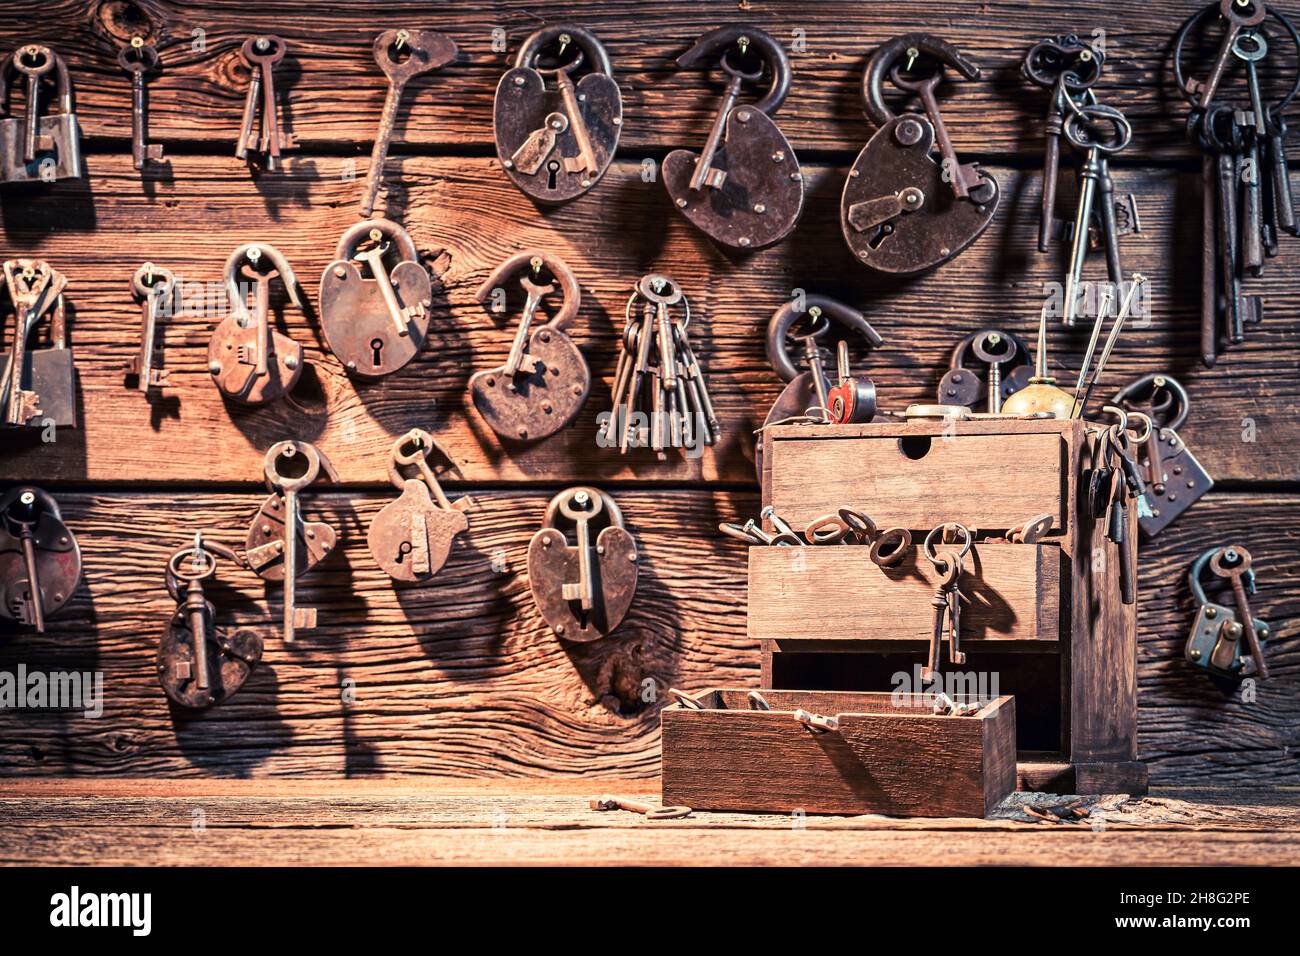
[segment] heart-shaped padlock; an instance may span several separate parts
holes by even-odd
[[[777,243],[793,230],[803,210],[804,180],[790,142],[771,118],[788,94],[791,72],[784,50],[772,37],[751,25],[729,25],[706,34],[676,61],[679,68],[691,67],[714,54],[729,81],[711,131],[699,155],[683,148],[669,153],[662,164],[665,185],[676,206],[698,228],[723,245],[739,249],[757,249]],[[736,105],[743,84],[760,82],[766,73],[771,76],[768,92],[756,103]],[[747,70],[743,62],[749,57],[752,65]]]
[[[394,442],[389,467],[390,480],[402,491],[398,499],[386,505],[372,521],[367,536],[370,551],[377,564],[394,580],[412,582],[427,580],[443,567],[449,556],[456,536],[468,529],[468,517],[445,494],[427,459],[436,449],[447,459],[447,453],[426,430],[414,429]],[[416,467],[420,477],[403,477],[402,468]]]
[[[32,626],[39,632],[44,632],[46,617],[59,611],[70,599],[81,578],[82,558],[76,538],[62,520],[58,504],[47,492],[32,486],[18,486],[0,496],[0,616]]]
[[[479,303],[505,306],[504,281],[523,270],[520,283],[526,295],[519,326],[505,365],[473,375],[469,385],[473,403],[486,422],[503,438],[528,442],[548,437],[570,423],[577,416],[590,390],[591,374],[585,358],[563,329],[579,311],[581,296],[579,284],[568,266],[557,257],[537,250],[527,250],[511,257],[495,269],[475,294]],[[532,330],[532,321],[545,297],[554,291],[558,281],[562,300],[553,319]]]
[[[912,275],[931,269],[955,257],[977,239],[991,222],[1000,198],[996,181],[975,164],[962,164],[956,156],[939,112],[934,90],[943,79],[945,63],[972,80],[980,77],[979,68],[949,43],[928,34],[906,34],[884,44],[871,56],[864,74],[863,92],[867,113],[879,128],[857,157],[845,184],[841,204],[842,232],[850,248],[863,264],[887,274]],[[882,86],[886,74],[899,89],[919,95],[927,115],[907,114],[897,117],[885,103]],[[906,76],[914,61],[923,54],[935,61],[929,73],[919,80]],[[937,140],[941,155],[939,162],[930,155]]]
[[[334,261],[325,268],[320,285],[320,322],[328,345],[349,373],[363,379],[376,379],[405,367],[422,348],[429,328],[433,286],[409,232],[390,220],[378,218],[358,222],[344,233],[337,244]],[[397,260],[390,268],[385,261],[395,253]]]
[[[528,550],[529,587],[539,611],[558,636],[567,641],[589,642],[610,634],[624,619],[635,594],[638,556],[635,541],[625,527],[621,511],[610,495],[592,487],[574,487],[558,493],[547,506],[542,528],[533,535]],[[564,532],[557,526],[561,519],[575,526],[576,547],[570,545]],[[595,535],[592,526],[599,519],[605,526]]]
[[[494,102],[494,128],[497,153],[503,168],[518,188],[538,202],[549,204],[563,203],[589,191],[604,175],[614,157],[622,127],[622,97],[605,48],[593,34],[572,24],[542,27],[527,38],[517,54],[514,67],[501,76]],[[574,82],[571,74],[584,67],[590,71]],[[555,65],[545,68],[538,65],[545,59]],[[570,47],[574,51],[568,60],[562,59]],[[554,89],[547,89],[547,78],[554,80]]]

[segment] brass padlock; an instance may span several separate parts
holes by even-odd
[[[591,487],[582,486],[565,489],[552,499],[545,512],[542,528],[533,535],[528,550],[529,583],[535,604],[545,620],[562,640],[588,643],[611,633],[623,620],[635,595],[638,557],[635,541],[625,527],[622,512],[609,494]],[[575,527],[576,546],[570,545],[564,532],[557,526],[562,519]],[[592,525],[598,521],[605,526],[595,535]]]
[[[245,564],[230,547],[204,538],[201,532],[196,532],[193,544],[180,549],[171,556],[166,570],[166,586],[177,607],[160,641],[156,662],[161,687],[168,698],[182,708],[200,710],[224,701],[240,689],[261,658],[264,646],[262,638],[252,629],[218,627],[214,604],[205,596],[204,583],[214,578],[219,556],[241,567]]]
[[[347,230],[336,245],[335,260],[326,267],[320,283],[320,322],[328,345],[350,374],[366,379],[376,379],[396,371],[408,364],[422,348],[428,331],[432,301],[432,283],[409,232],[390,220],[378,218],[361,221]],[[390,267],[384,262],[395,254],[398,261]]]
[[[1267,668],[1261,674],[1257,664],[1249,674],[1247,664],[1252,658],[1252,644],[1242,625],[1242,615],[1232,607],[1210,601],[1205,592],[1201,578],[1205,570],[1222,551],[1244,552],[1241,548],[1225,549],[1216,547],[1207,550],[1196,559],[1188,573],[1189,588],[1197,607],[1197,614],[1185,647],[1185,656],[1189,663],[1219,676],[1236,679],[1251,675],[1259,679],[1267,676]],[[1271,634],[1267,621],[1251,616],[1255,638],[1254,645],[1259,648],[1261,662],[1264,646]],[[1243,592],[1255,593],[1255,572],[1248,566],[1241,574]]]
[[[666,155],[663,164],[664,183],[677,208],[698,228],[723,245],[738,249],[759,249],[780,241],[794,229],[804,205],[804,181],[792,146],[772,118],[789,91],[791,68],[783,48],[769,35],[750,25],[729,25],[704,35],[676,61],[679,68],[689,68],[715,54],[729,81],[709,135],[699,154],[681,148]],[[736,104],[744,84],[761,83],[765,76],[770,76],[768,91],[755,103]]]
[[[0,616],[34,627],[37,632],[44,632],[46,618],[59,610],[68,602],[80,581],[82,566],[81,554],[75,537],[62,520],[59,506],[48,493],[32,486],[19,486],[0,496]]]
[[[495,269],[476,292],[477,301],[494,309],[505,304],[504,281],[521,271],[520,284],[526,295],[520,321],[505,365],[475,374],[470,381],[470,392],[475,407],[489,425],[503,438],[529,442],[547,437],[569,424],[576,416],[587,398],[591,382],[590,370],[583,355],[564,330],[581,308],[581,287],[569,267],[557,257],[535,250],[527,250],[511,257]],[[554,291],[558,281],[562,301],[551,320],[536,328],[531,324],[545,297]]]
[[[457,535],[467,530],[469,521],[461,509],[465,498],[453,503],[447,497],[427,459],[436,450],[450,461],[450,457],[429,432],[416,428],[396,440],[393,446],[389,466],[390,481],[402,492],[399,498],[385,506],[373,520],[367,534],[369,549],[377,564],[394,580],[406,582],[424,581],[436,574],[446,563]],[[405,477],[401,469],[414,467],[419,477]]]
[[[7,183],[40,182],[79,178],[83,175],[80,145],[80,129],[74,109],[74,93],[66,62],[49,47],[29,43],[10,54],[0,65],[0,108],[7,112],[0,120],[0,181]],[[7,115],[12,99],[12,85],[18,75],[26,79],[26,116],[21,119]],[[46,98],[57,110],[41,116],[39,103]]]
[[[591,190],[605,173],[615,155],[622,126],[622,98],[606,49],[593,34],[576,26],[559,25],[540,28],[525,40],[512,67],[500,79],[494,102],[494,132],[498,156],[504,170],[517,187],[538,202],[552,204],[566,202]],[[589,70],[575,83],[571,74],[582,68]],[[548,78],[555,89],[547,89]]]
[[[277,249],[267,243],[247,243],[236,248],[227,260],[223,275],[230,306],[229,315],[218,324],[210,341],[208,353],[208,369],[224,398],[244,405],[261,405],[275,400],[293,389],[303,372],[303,350],[294,340],[271,326],[270,283],[277,275],[281,278],[291,302],[302,309],[297,282],[289,263]],[[254,305],[251,312],[247,304],[245,280],[255,283]]]
[[[66,313],[63,294],[67,279],[42,260],[16,258],[3,264],[5,287],[14,310],[14,331],[11,352],[0,356],[0,406],[3,410],[2,424],[9,426],[45,427],[51,424],[61,427],[75,427],[77,423],[76,392],[76,372],[72,352],[68,344]],[[31,340],[37,326],[47,315],[50,320],[49,345],[43,348],[33,348]]]

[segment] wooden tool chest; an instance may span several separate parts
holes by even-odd
[[[906,527],[914,537],[913,553],[892,569],[875,566],[862,546],[756,547],[749,549],[749,636],[762,646],[762,686],[781,689],[855,691],[916,690],[932,624],[933,566],[918,553],[924,536],[938,524],[956,521],[994,536],[1039,514],[1053,515],[1052,531],[1038,544],[976,543],[965,565],[961,635],[967,663],[943,667],[981,692],[1015,696],[1019,779],[1021,789],[1143,793],[1147,786],[1146,766],[1136,760],[1136,606],[1120,602],[1118,551],[1086,508],[1085,480],[1098,428],[1077,420],[980,420],[951,422],[920,420],[840,426],[781,425],[766,430],[762,501],[796,528],[847,505],[865,513],[880,527]],[[1137,535],[1135,511],[1128,532]]]

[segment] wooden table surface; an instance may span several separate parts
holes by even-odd
[[[1015,793],[988,819],[910,819],[697,813],[679,820],[649,822],[633,812],[593,812],[587,801],[606,792],[658,802],[658,783],[601,780],[448,782],[393,781],[129,780],[6,782],[0,789],[0,864],[11,865],[191,866],[196,865],[778,865],[915,866],[942,858],[949,865],[1153,866],[1294,865],[1300,857],[1300,790],[1158,791],[1140,801],[1117,796],[1087,798],[1091,818],[1075,825],[1036,822],[1018,807],[1024,801],[1061,803],[1065,798]]]

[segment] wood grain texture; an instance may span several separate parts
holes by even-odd
[[[880,44],[906,31],[930,30],[953,42],[985,71],[981,82],[949,84],[943,96],[944,113],[958,151],[977,155],[1040,154],[1046,94],[1020,78],[1019,64],[1030,45],[1048,35],[1104,31],[1108,60],[1098,95],[1126,112],[1138,135],[1126,157],[1190,155],[1183,124],[1187,106],[1174,86],[1168,55],[1173,34],[1197,4],[1168,0],[1121,8],[1100,0],[1077,0],[1067,9],[1044,3],[982,2],[960,18],[936,18],[933,6],[921,0],[876,5],[837,0],[801,7],[767,0],[639,3],[625,0],[603,3],[558,2],[540,7],[522,0],[452,0],[433,10],[412,0],[356,3],[322,12],[312,0],[290,0],[269,8],[226,3],[111,0],[95,5],[63,0],[15,11],[3,30],[7,51],[19,41],[46,40],[69,58],[83,121],[92,139],[130,137],[129,83],[115,62],[116,49],[140,32],[160,48],[165,71],[151,83],[151,124],[156,138],[232,152],[248,76],[237,50],[247,36],[270,31],[289,40],[290,53],[276,74],[285,124],[307,149],[362,144],[374,138],[385,87],[369,47],[382,29],[404,26],[446,32],[460,46],[458,62],[412,84],[395,141],[420,146],[452,144],[485,148],[491,143],[492,102],[498,79],[512,62],[522,38],[544,23],[575,22],[596,33],[608,49],[626,103],[622,155],[702,143],[720,93],[697,70],[678,71],[672,61],[704,32],[734,21],[763,28],[788,50],[793,71],[791,95],[776,117],[797,150],[859,150],[873,130],[863,114],[860,83],[867,56]]]
[[[6,434],[0,478],[39,473],[62,480],[231,482],[256,480],[265,448],[288,433],[317,442],[351,483],[383,481],[391,439],[416,424],[434,428],[468,480],[753,480],[753,435],[783,385],[766,362],[762,334],[770,314],[797,289],[830,294],[861,307],[887,340],[860,365],[877,383],[882,407],[899,411],[911,402],[931,402],[954,343],[966,332],[995,323],[1027,335],[1036,327],[1042,296],[1064,275],[1061,259],[1032,253],[1037,188],[1029,173],[997,168],[1008,203],[982,240],[943,270],[907,283],[885,282],[854,263],[838,232],[838,195],[844,167],[811,167],[809,210],[794,237],[777,247],[740,258],[725,257],[672,210],[660,183],[642,183],[637,166],[619,162],[598,192],[566,207],[541,213],[503,178],[492,159],[403,157],[396,205],[427,262],[438,276],[429,345],[405,370],[377,383],[353,385],[324,345],[317,321],[288,306],[282,317],[287,331],[304,346],[310,365],[298,401],[251,410],[225,407],[206,370],[207,342],[224,308],[218,280],[231,249],[253,238],[272,243],[288,257],[311,302],[339,235],[354,222],[359,183],[342,181],[338,159],[325,156],[289,161],[284,172],[252,180],[234,159],[178,156],[173,180],[142,187],[126,156],[92,157],[89,181],[54,185],[38,197],[5,191],[0,200],[7,255],[41,255],[68,276],[72,335],[81,382],[81,429],[63,432],[54,446]],[[1097,394],[1149,370],[1170,370],[1187,386],[1195,406],[1183,436],[1216,480],[1296,481],[1300,474],[1294,443],[1300,439],[1300,336],[1287,316],[1300,310],[1300,242],[1287,242],[1256,284],[1268,300],[1266,318],[1211,371],[1198,366],[1198,284],[1180,264],[1198,248],[1199,201],[1192,175],[1157,170],[1119,173],[1120,189],[1142,191],[1145,236],[1125,239],[1128,266],[1151,276],[1151,316],[1129,324]],[[476,287],[508,255],[536,245],[565,257],[583,284],[583,308],[571,331],[593,368],[593,392],[573,425],[541,443],[504,449],[467,400],[471,372],[502,363],[513,332],[513,315],[492,316],[473,300]],[[724,425],[722,442],[699,458],[659,463],[646,451],[624,457],[595,445],[596,415],[609,408],[622,316],[632,282],[651,269],[666,269],[682,284],[694,306],[691,333]],[[181,278],[188,301],[209,314],[163,322],[162,336],[175,387],[148,401],[125,387],[123,367],[137,349],[140,315],[130,296],[130,276],[144,260],[167,265]],[[1088,330],[1066,331],[1052,326],[1053,373],[1072,383]],[[175,451],[182,443],[212,450],[201,469]]]

